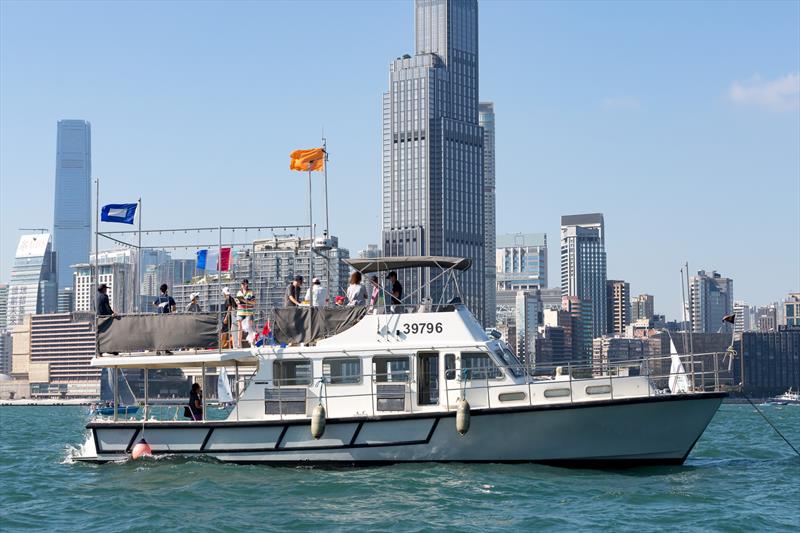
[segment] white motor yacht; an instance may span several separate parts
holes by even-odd
[[[360,465],[439,461],[516,463],[525,462],[586,466],[618,466],[683,463],[726,396],[721,384],[719,354],[676,355],[631,361],[594,361],[583,364],[522,364],[496,333],[485,331],[467,308],[456,300],[435,305],[324,309],[300,308],[277,310],[273,322],[277,342],[240,350],[192,350],[157,356],[154,351],[112,350],[109,343],[147,317],[120,317],[115,323],[99,324],[101,351],[119,351],[120,355],[97,355],[91,365],[111,369],[146,369],[140,418],[98,417],[87,423],[87,440],[76,460],[95,462],[126,460],[139,440],[144,439],[153,455],[207,456],[227,462],[281,465]],[[147,376],[151,369],[200,367],[204,381],[208,371],[224,367],[233,378],[231,410],[225,420],[208,420],[203,412],[199,420],[183,419],[183,404],[163,417],[163,406],[148,403]],[[441,268],[449,276],[469,267],[469,260],[441,256],[350,260],[349,264],[364,273],[411,268]]]
[[[793,391],[791,387],[785,392],[780,395],[773,397],[769,399],[769,403],[780,405],[800,405],[800,393]]]

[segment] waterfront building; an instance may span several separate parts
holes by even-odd
[[[57,307],[57,276],[55,255],[52,250],[51,235],[47,233],[21,235],[16,252],[8,289],[6,323],[9,328],[21,323],[25,315],[48,313],[54,312]]]
[[[629,338],[614,336],[603,336],[592,340],[592,361],[595,373],[606,373],[610,370],[609,366],[626,361],[639,360],[648,355],[648,342],[641,338]]]
[[[536,358],[534,371],[538,370],[543,373],[551,375],[553,370],[552,366],[567,362],[571,360],[572,356],[571,342],[567,328],[556,326],[543,326],[540,330],[539,336],[536,340]]]
[[[485,278],[485,244],[483,132],[479,124],[478,99],[478,5],[476,0],[417,0],[415,4],[415,55],[399,57],[390,64],[389,89],[383,96],[382,245],[386,256],[440,255],[471,258],[472,267],[460,276],[459,283],[465,304],[472,310],[480,322],[484,322]],[[445,286],[442,279],[426,285],[438,273],[425,269],[410,269],[399,273],[406,294],[413,294],[424,286],[420,297],[439,301]]]
[[[714,270],[709,274],[701,269],[695,276],[691,276],[690,281],[689,316],[693,332],[702,333],[731,332],[731,324],[722,321],[723,317],[732,313],[733,309],[733,280],[729,278],[724,278]]]
[[[497,290],[513,290],[542,289],[547,287],[547,241],[545,233],[516,233],[499,235],[496,239],[495,257]]]
[[[73,265],[74,277],[75,312],[86,312],[94,310],[94,304],[97,293],[97,287],[104,282],[108,288],[107,292],[112,309],[119,314],[130,313],[134,312],[135,290],[133,279],[133,267],[130,263],[117,262],[99,265],[99,276],[95,279],[95,268],[94,264],[82,263]]]
[[[483,130],[484,217],[485,276],[484,280],[485,286],[484,324],[491,325],[496,324],[496,260],[493,252],[496,247],[496,213],[495,170],[495,123],[494,104],[490,102],[479,102],[479,123]]]
[[[26,378],[30,383],[30,393],[32,398],[99,398],[101,368],[91,367],[90,362],[95,353],[94,313],[76,312],[74,313],[28,315],[22,324],[15,328],[13,334],[13,372],[16,377]]]
[[[650,319],[654,314],[654,299],[653,295],[645,294],[641,294],[632,298],[631,303],[631,323],[640,319]]]
[[[734,383],[742,383],[746,394],[760,398],[781,394],[791,387],[796,392],[800,387],[800,326],[780,326],[777,331],[765,332],[744,332],[741,339],[735,347],[741,356],[734,366]]]
[[[735,301],[733,305],[733,311],[735,315],[734,330],[735,333],[741,333],[745,331],[750,331],[754,329],[754,312],[753,308],[743,301]]]
[[[592,338],[601,336],[607,329],[606,308],[606,262],[604,220],[600,213],[561,216],[561,289],[563,297],[575,297],[580,299],[583,306],[591,306],[591,313],[581,312],[583,317],[591,319],[588,330],[591,334],[585,347],[590,348]]]
[[[8,375],[11,371],[11,351],[12,347],[11,334],[5,329],[0,329],[0,375]]]
[[[359,250],[357,253],[357,257],[361,259],[369,259],[378,258],[383,256],[383,252],[380,247],[376,244],[368,244],[366,249]]]
[[[791,326],[800,326],[800,293],[790,293],[784,303],[784,325]]]
[[[56,256],[56,269],[59,292],[64,292],[72,287],[72,269],[70,265],[85,262],[91,251],[92,222],[91,181],[91,130],[89,122],[82,120],[59,120],[57,126],[57,153],[56,160],[52,248]],[[66,303],[68,298],[61,302]]]
[[[609,335],[624,335],[626,326],[630,323],[630,288],[629,283],[622,280],[607,280],[607,287],[606,295],[607,307],[607,328],[606,330]]]

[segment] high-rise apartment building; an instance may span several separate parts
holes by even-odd
[[[703,270],[699,270],[697,275],[690,278],[689,314],[691,322],[692,331],[699,333],[731,332],[731,324],[722,321],[724,316],[731,314],[733,309],[733,280],[729,278],[724,278],[714,270],[709,275]]]
[[[784,317],[785,325],[790,326],[800,326],[800,293],[790,293],[784,303]]]
[[[521,290],[516,293],[515,317],[516,339],[516,354],[523,363],[530,366],[536,364],[536,344],[539,328],[542,324],[542,316],[543,308],[541,298],[538,290]]]
[[[546,233],[517,233],[515,234],[505,234],[497,236],[495,254],[496,276],[497,290],[510,290],[543,289],[547,287],[547,244]]]
[[[52,247],[56,254],[58,283],[60,292],[72,287],[72,270],[71,265],[86,262],[91,250],[92,215],[91,196],[91,130],[89,122],[82,120],[59,120],[57,126],[57,147],[54,204],[54,221]]]
[[[653,295],[645,294],[641,294],[631,298],[631,323],[641,319],[651,319],[654,315],[654,299]]]
[[[479,107],[479,123],[483,130],[483,161],[484,183],[484,208],[485,286],[484,292],[485,296],[484,322],[486,326],[494,326],[496,322],[496,268],[494,251],[496,247],[496,205],[495,182],[495,123],[494,104],[490,102],[480,102]]]
[[[466,304],[482,323],[484,317],[485,269],[485,242],[483,132],[479,124],[478,99],[478,5],[476,0],[417,0],[415,4],[415,56],[402,56],[390,64],[389,87],[383,98],[382,245],[386,256],[439,255],[465,257],[472,260],[472,268],[460,275],[459,284]],[[438,274],[427,269],[414,269],[400,272],[405,294],[412,294]],[[438,303],[444,289],[444,282],[440,278],[420,294]]]
[[[741,333],[746,331],[750,331],[754,329],[754,317],[753,308],[743,301],[735,301],[733,305],[733,311],[735,315],[734,330],[735,333]]]
[[[757,331],[766,332],[777,331],[777,327],[779,323],[778,316],[778,304],[770,304],[770,305],[755,307],[754,318],[754,326]]]
[[[561,289],[563,297],[576,297],[582,300],[582,305],[592,308],[590,316],[592,321],[588,330],[593,338],[603,335],[607,327],[606,298],[606,262],[604,220],[600,213],[561,216]],[[587,348],[591,350],[591,337]],[[585,311],[582,316],[588,316]]]
[[[16,252],[8,289],[6,321],[8,328],[20,324],[25,315],[29,315],[55,312],[57,305],[57,278],[55,256],[52,250],[50,233],[40,233],[21,236]]]
[[[606,297],[607,327],[606,332],[610,335],[617,335],[621,336],[625,335],[626,326],[630,323],[630,284],[622,280],[607,280]]]
[[[592,328],[592,315],[593,309],[589,302],[575,296],[567,296],[562,298],[562,310],[568,313],[571,319],[570,330],[571,336],[572,358],[575,362],[584,363],[588,363],[592,357],[592,343],[593,339]]]

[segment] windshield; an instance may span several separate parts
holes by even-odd
[[[522,377],[524,374],[521,363],[505,344],[500,343],[494,351],[497,356],[500,357],[504,364],[512,374],[514,377]]]

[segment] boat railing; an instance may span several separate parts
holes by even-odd
[[[203,420],[239,419],[241,407],[255,404],[265,405],[262,413],[276,414],[279,419],[307,416],[317,403],[322,403],[330,417],[359,414],[365,416],[441,409],[454,410],[458,398],[466,398],[474,409],[524,405],[589,402],[595,400],[687,394],[729,390],[733,385],[731,353],[714,352],[677,356],[680,366],[672,356],[656,356],[602,363],[549,363],[527,367],[521,364],[492,366],[484,364],[449,368],[445,365],[443,379],[431,381],[427,390],[429,405],[421,405],[419,392],[425,386],[410,368],[394,369],[386,372],[326,374],[322,377],[311,372],[302,375],[286,376],[257,382],[275,393],[257,398],[240,398],[247,380],[243,378],[236,384],[233,402],[224,409],[215,409],[221,405],[214,397],[206,399]],[[178,421],[195,422],[183,417],[183,411],[189,402],[171,399],[145,403],[147,407],[126,420]],[[508,375],[523,376],[523,379],[505,380]]]

